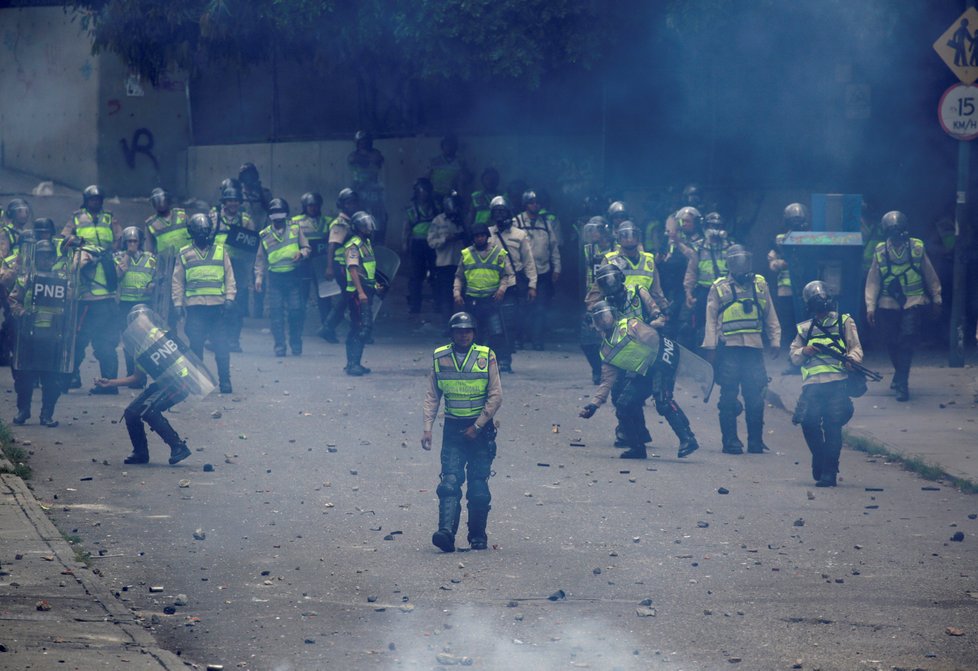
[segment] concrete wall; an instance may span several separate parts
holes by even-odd
[[[72,14],[59,7],[0,9],[0,137],[3,165],[77,188],[99,182],[110,195],[145,196],[156,186],[176,189],[190,140],[185,82],[179,74],[164,78],[156,89],[145,82],[133,88],[127,67],[114,54],[91,55],[90,40]]]
[[[71,23],[63,9],[58,7],[0,9],[0,145],[5,166],[77,187],[97,181],[97,132],[99,59],[91,57],[89,39],[82,34],[77,22]]]
[[[350,182],[346,159],[354,144],[348,141],[293,142],[292,143],[195,146],[188,150],[186,194],[207,201],[214,201],[220,181],[229,176],[236,176],[241,162],[252,161],[258,168],[264,184],[276,195],[284,197],[295,207],[302,192],[320,191],[330,208],[336,194]],[[482,170],[491,164],[501,172],[503,186],[512,179],[522,178],[536,188],[550,191],[556,211],[575,206],[584,187],[600,180],[600,138],[593,136],[562,137],[548,136],[462,137],[460,153],[465,158],[475,186]],[[374,146],[386,156],[382,178],[386,188],[387,209],[391,216],[390,227],[399,232],[402,219],[401,213],[410,199],[412,186],[416,178],[425,174],[431,158],[439,154],[439,137],[410,137],[377,140]]]

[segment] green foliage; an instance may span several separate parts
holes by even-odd
[[[914,473],[927,480],[944,482],[966,494],[978,494],[978,483],[966,478],[960,478],[949,474],[939,466],[928,462],[920,457],[906,457],[898,454],[889,449],[881,442],[869,437],[844,430],[843,435],[845,445],[855,450],[874,456],[884,457],[887,461],[898,464],[905,470]]]
[[[0,452],[10,463],[12,468],[3,467],[0,472],[9,472],[25,480],[31,479],[32,474],[31,468],[26,463],[29,456],[27,451],[22,448],[16,446],[13,441],[13,437],[6,424],[0,421]]]
[[[126,63],[155,83],[171,64],[191,72],[201,65],[244,66],[266,62],[274,57],[294,58],[315,64],[318,70],[341,68],[364,76],[381,73],[419,80],[483,80],[496,77],[521,82],[533,88],[551,71],[593,67],[603,56],[613,18],[610,10],[596,0],[436,0],[336,2],[325,0],[80,0],[73,5],[93,39],[93,50],[117,52]]]

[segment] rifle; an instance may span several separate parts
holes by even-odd
[[[873,371],[858,363],[852,361],[843,354],[821,343],[809,343],[818,353],[835,359],[846,364],[852,372],[858,373],[867,379],[876,382],[882,381],[883,377],[880,373]]]

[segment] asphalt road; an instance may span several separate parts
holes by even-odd
[[[622,462],[610,441],[614,419],[610,405],[586,422],[575,415],[590,378],[576,345],[515,356],[513,376],[505,376],[489,532],[490,551],[441,554],[429,542],[436,523],[437,453],[420,450],[421,402],[432,348],[443,340],[432,327],[397,324],[394,335],[381,332],[364,358],[374,373],[358,380],[342,375],[343,349],[307,336],[305,356],[274,359],[269,336],[250,328],[232,362],[235,394],[178,406],[169,417],[195,454],[177,467],[166,466],[167,450],[152,433],[150,466],[123,466],[129,447],[121,411],[136,392],[125,389],[118,398],[69,394],[58,406],[59,429],[25,426],[16,435],[32,442],[35,491],[63,532],[77,535],[114,592],[145,619],[163,645],[200,664],[223,664],[225,669],[429,669],[469,663],[478,669],[958,669],[978,669],[978,501],[861,454],[844,451],[840,487],[830,491],[812,487],[802,435],[781,410],[767,410],[768,455],[722,456],[714,404],[679,393],[703,448],[685,461],[675,459],[676,440],[648,407],[656,458]],[[0,411],[14,415],[13,393],[7,391]],[[96,375],[91,359],[82,371],[85,381]]]

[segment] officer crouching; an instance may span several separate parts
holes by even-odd
[[[445,552],[454,552],[461,509],[461,487],[468,476],[468,541],[473,550],[487,549],[486,528],[491,499],[488,483],[496,450],[495,441],[496,430],[492,420],[502,403],[502,388],[495,354],[489,347],[474,344],[475,322],[468,313],[460,312],[452,316],[450,323],[453,343],[435,349],[432,373],[424,402],[424,425],[421,447],[430,451],[432,443],[432,429],[441,398],[445,397],[445,415],[441,459],[440,483],[437,488],[439,503],[438,530],[433,534],[432,543]]]
[[[791,363],[801,366],[803,385],[793,421],[801,424],[804,437],[812,455],[812,475],[817,487],[835,487],[842,444],[842,428],[853,416],[853,405],[849,397],[848,377],[850,364],[818,351],[820,345],[835,351],[856,365],[862,361],[863,353],[854,320],[847,314],[840,314],[833,310],[833,302],[824,283],[820,281],[808,282],[803,291],[803,299],[812,319],[798,324],[796,335],[790,347]]]

